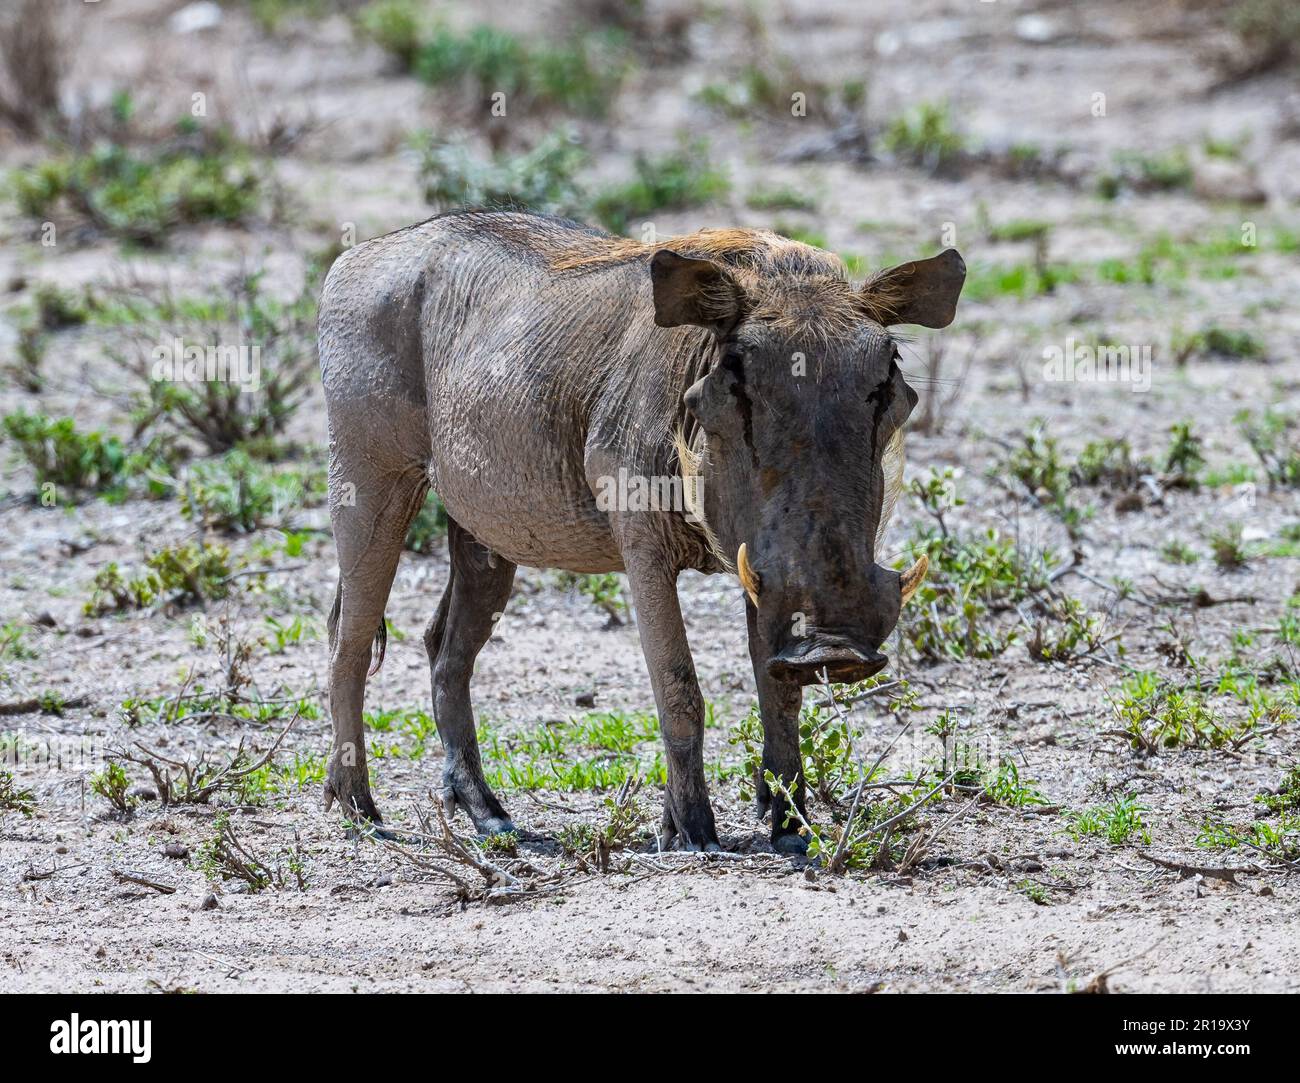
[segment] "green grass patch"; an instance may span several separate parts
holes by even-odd
[[[361,10],[357,17],[362,32],[391,54],[404,68],[429,85],[444,88],[459,88],[475,102],[488,102],[497,94],[505,94],[506,117],[514,110],[560,109],[590,116],[604,116],[630,66],[630,55],[619,33],[583,32],[560,42],[521,36],[486,23],[461,31],[425,18],[423,9],[407,0],[382,0]]]
[[[96,431],[81,431],[71,417],[55,419],[41,414],[28,414],[20,410],[5,417],[3,423],[5,435],[35,472],[38,486],[51,485],[76,492],[93,493],[107,490],[118,484],[127,466],[127,450],[119,438]]]
[[[242,223],[254,214],[261,203],[261,175],[245,151],[224,135],[207,138],[197,150],[192,136],[181,137],[169,144],[145,150],[104,143],[87,152],[67,153],[12,173],[8,182],[21,213],[33,220],[60,223],[78,217],[102,233],[145,246],[161,246],[177,228],[204,222]]]
[[[606,187],[596,193],[591,202],[591,210],[597,220],[614,232],[624,232],[630,223],[662,210],[677,210],[703,205],[724,198],[730,190],[729,178],[710,163],[707,144],[702,139],[685,143],[675,151],[662,155],[638,154],[634,160],[634,177],[627,182]]]
[[[950,173],[955,171],[965,156],[967,150],[965,138],[956,129],[947,103],[925,102],[895,118],[887,127],[881,138],[883,147],[900,162],[920,168],[932,173]]]
[[[581,215],[587,208],[587,198],[575,176],[587,161],[587,154],[568,133],[556,132],[545,137],[531,151],[514,155],[501,152],[488,159],[477,158],[463,143],[444,143],[431,145],[425,150],[420,170],[425,199],[434,207],[441,210],[463,207],[526,209],[541,213],[569,216]]]
[[[1148,846],[1151,841],[1151,835],[1143,814],[1150,810],[1139,803],[1135,795],[1114,798],[1110,803],[1093,807],[1083,811],[1068,813],[1068,833],[1077,840],[1095,837],[1103,838],[1113,846],[1125,845],[1136,838]]]
[[[125,573],[117,563],[109,563],[96,574],[92,593],[83,610],[88,616],[102,616],[110,613],[147,608],[162,602],[179,607],[223,599],[228,595],[233,568],[228,548],[220,545],[199,546],[193,542],[180,546],[164,547],[149,555],[143,568]]]
[[[817,208],[817,201],[812,195],[802,189],[791,186],[757,186],[746,194],[746,205],[751,209],[761,211],[796,211],[815,212]]]
[[[180,514],[211,529],[231,534],[250,533],[269,525],[285,526],[290,513],[308,505],[320,503],[326,496],[326,481],[323,469],[317,468],[302,471],[286,466],[276,467],[258,461],[239,448],[222,456],[195,464],[190,472],[181,494]]]

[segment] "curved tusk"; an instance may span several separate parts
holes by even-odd
[[[908,570],[902,573],[900,578],[901,598],[902,604],[906,604],[915,593],[922,583],[927,575],[929,562],[927,555],[923,553]]]
[[[742,543],[739,547],[737,555],[737,573],[741,584],[755,608],[758,608],[758,594],[760,587],[760,581],[748,560],[746,544]]]

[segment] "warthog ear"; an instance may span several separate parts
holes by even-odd
[[[742,304],[742,290],[727,270],[709,260],[684,257],[666,248],[655,253],[650,262],[656,325],[663,327],[674,327],[687,324],[716,328],[733,323],[740,313]]]
[[[914,324],[934,328],[946,327],[952,322],[966,273],[965,263],[956,249],[949,249],[927,260],[908,262],[878,272],[862,286],[861,295],[881,325]]]

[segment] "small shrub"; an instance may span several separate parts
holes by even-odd
[[[0,626],[0,659],[11,658],[15,660],[30,660],[38,657],[38,652],[29,646],[25,641],[25,627],[16,622],[10,621]]]
[[[265,619],[270,634],[262,640],[270,654],[282,654],[291,646],[296,646],[305,641],[320,639],[319,625],[311,618],[305,619],[301,616],[294,616],[291,620],[281,621],[268,615]]]
[[[425,150],[420,171],[426,201],[439,210],[467,207],[528,209],[536,212],[569,216],[582,214],[586,198],[574,177],[587,161],[587,154],[568,134],[557,132],[545,137],[531,151],[517,155],[498,154],[489,160],[477,159],[465,145],[457,143],[434,144]]]
[[[434,87],[461,86],[477,101],[488,101],[494,93],[503,93],[513,109],[562,109],[592,116],[605,115],[628,66],[615,36],[582,32],[560,43],[527,39],[493,26],[479,25],[462,32],[424,20],[419,10],[399,0],[385,0],[363,9],[358,18],[362,31],[384,48],[406,69]]]
[[[1236,522],[1226,527],[1212,532],[1208,539],[1216,565],[1222,570],[1236,570],[1245,566],[1249,558],[1243,540],[1242,526]]]
[[[1300,813],[1300,763],[1289,768],[1284,775],[1276,791],[1270,793],[1258,795],[1255,800],[1272,813]]]
[[[21,213],[32,219],[62,221],[69,215],[79,215],[101,233],[144,245],[162,245],[178,227],[209,221],[241,222],[254,213],[260,202],[260,176],[245,156],[227,137],[217,137],[196,148],[193,138],[181,137],[169,144],[145,152],[110,143],[98,145],[90,151],[51,159],[11,174],[11,185]]]
[[[1048,804],[1047,800],[1032,780],[1022,780],[1017,766],[1013,759],[1004,759],[999,766],[997,771],[989,774],[984,781],[982,790],[989,801],[996,804],[1015,808]]]
[[[92,791],[106,799],[119,814],[125,816],[130,815],[138,803],[137,799],[129,793],[130,787],[130,780],[120,763],[109,761],[102,771],[91,776],[90,783]]]
[[[1163,469],[1165,483],[1170,486],[1194,489],[1198,486],[1200,473],[1205,465],[1202,439],[1192,431],[1190,422],[1183,421],[1170,427],[1170,443],[1164,458]]]
[[[618,573],[582,574],[558,572],[555,577],[556,585],[565,590],[574,590],[590,599],[595,606],[607,615],[607,628],[621,625],[629,608],[623,592],[623,577]]]
[[[1161,547],[1161,558],[1170,563],[1188,565],[1197,563],[1199,559],[1199,554],[1185,543],[1178,539],[1171,539]]]
[[[603,804],[606,814],[605,823],[598,828],[590,824],[567,825],[558,833],[558,840],[563,851],[584,866],[593,866],[602,872],[608,871],[611,855],[633,844],[650,821],[649,813],[637,796],[641,787],[641,779],[632,776],[621,786],[617,795],[605,798]]]
[[[29,819],[33,816],[36,806],[34,794],[29,790],[19,788],[8,770],[0,769],[0,812],[16,812]]]
[[[863,732],[850,723],[848,712],[812,702],[801,707],[798,723],[800,758],[800,779],[783,780],[792,790],[801,780],[811,795],[830,809],[836,809],[858,782],[868,781],[855,754],[855,744],[863,740]],[[741,762],[738,773],[741,800],[752,801],[764,785],[762,763],[764,733],[759,709],[755,706],[733,727],[727,742],[740,752]],[[885,682],[886,678],[876,677],[854,685],[836,686],[836,703],[847,703],[860,693],[867,692]],[[903,680],[891,700],[889,710],[899,710],[914,703],[916,695]]]
[[[918,797],[913,793],[886,796],[875,800],[865,797],[859,802],[856,814],[828,824],[815,824],[800,814],[794,802],[791,785],[767,771],[763,778],[773,792],[784,798],[789,812],[788,820],[798,823],[800,835],[807,840],[807,852],[810,859],[824,862],[826,871],[838,875],[850,869],[891,868],[901,862],[905,866],[913,864],[925,855],[925,844],[918,834],[920,823],[916,813],[930,803],[941,799],[940,794],[945,785],[942,781]],[[919,778],[915,784],[918,789],[926,783]]]
[[[1238,747],[1262,725],[1286,721],[1280,704],[1255,696],[1246,718],[1238,724],[1229,723],[1214,709],[1206,695],[1197,687],[1182,688],[1161,683],[1153,673],[1142,671],[1127,678],[1111,696],[1111,707],[1118,723],[1118,733],[1126,736],[1133,750],[1152,755],[1161,749]],[[1254,694],[1247,692],[1241,698],[1249,699]]]
[[[196,438],[210,453],[222,453],[240,445],[268,444],[284,430],[316,380],[316,293],[323,268],[316,264],[309,272],[301,292],[285,302],[268,296],[262,289],[263,271],[238,275],[223,295],[138,306],[131,335],[144,356],[135,369],[147,383],[147,391],[137,395],[133,410],[139,432],[159,424],[174,434]],[[229,359],[226,372],[202,367],[186,380],[158,376],[153,355],[160,343],[183,343],[187,351],[200,345],[215,357],[222,350]],[[251,372],[251,385],[240,381]]]
[[[1004,223],[990,227],[988,233],[989,240],[996,243],[1038,242],[1045,239],[1050,235],[1051,223],[1035,219],[1014,219]]]
[[[3,369],[23,391],[33,394],[39,394],[45,388],[45,378],[42,371],[49,337],[34,326],[23,326],[19,328],[14,360],[5,363]]]
[[[684,144],[679,150],[660,156],[637,155],[634,162],[635,177],[629,182],[605,188],[594,196],[590,207],[597,219],[613,232],[623,232],[631,221],[661,210],[682,209],[706,204],[724,197],[731,187],[728,178],[709,163],[707,145],[702,139]]]
[[[33,315],[36,327],[41,331],[52,332],[83,325],[91,319],[93,303],[86,294],[79,295],[71,291],[62,289],[52,282],[40,282],[33,292]]]
[[[116,563],[109,563],[97,573],[92,593],[83,610],[88,616],[101,616],[115,612],[147,608],[159,602],[179,607],[225,598],[229,592],[232,569],[229,550],[221,545],[198,546],[193,542],[183,546],[162,548],[147,557],[145,568],[132,575],[125,574]]]
[[[1128,490],[1136,487],[1142,474],[1149,470],[1149,464],[1134,456],[1128,440],[1123,438],[1110,438],[1089,442],[1082,450],[1071,473],[1072,478],[1077,484],[1093,486],[1104,485],[1116,490]]]
[[[913,110],[898,117],[888,126],[882,138],[883,146],[899,161],[938,174],[953,172],[965,158],[966,152],[965,140],[954,127],[948,105],[944,103],[922,103]]]
[[[307,889],[307,858],[295,831],[294,846],[281,848],[273,858],[264,858],[257,854],[235,835],[227,813],[221,812],[213,819],[213,835],[196,850],[192,866],[214,882],[235,880],[244,882],[250,891],[255,892],[274,886],[278,891],[294,885],[300,892]]]
[[[929,574],[900,616],[901,640],[919,656],[936,659],[991,658],[1003,652],[1016,638],[1015,628],[1001,626],[994,618],[994,609],[1009,608],[1043,585],[1052,559],[1047,555],[1029,557],[991,528],[981,536],[932,530],[915,531],[905,560],[909,562],[923,553],[929,557]]]
[[[1191,186],[1192,172],[1190,161],[1185,149],[1177,148],[1167,152],[1154,154],[1130,151],[1119,152],[1115,155],[1111,169],[1100,177],[1097,191],[1103,198],[1114,199],[1125,189],[1141,193],[1185,189]]]
[[[1200,331],[1200,341],[1205,351],[1222,358],[1234,360],[1261,358],[1265,353],[1265,344],[1249,330],[1226,328],[1216,325],[1211,325]]]
[[[516,831],[497,833],[485,836],[480,840],[480,845],[485,853],[503,856],[518,857],[518,850],[519,836]]]
[[[1258,458],[1271,486],[1300,487],[1300,426],[1293,415],[1266,408],[1257,414],[1247,410],[1239,412],[1234,419],[1239,430]]]
[[[39,414],[29,415],[20,411],[4,417],[5,432],[35,472],[38,485],[49,484],[85,492],[94,492],[109,488],[118,482],[126,464],[126,450],[119,439],[96,431],[81,432],[71,417],[55,419]]]
[[[1218,821],[1206,821],[1197,837],[1196,846],[1213,849],[1234,849],[1245,846],[1263,853],[1270,857],[1291,863],[1300,858],[1300,817],[1282,814],[1274,824],[1262,819],[1255,821],[1246,828],[1240,828]]]
[[[1056,514],[1072,535],[1076,534],[1083,521],[1083,512],[1070,501],[1071,473],[1065,464],[1056,439],[1048,434],[1042,424],[1034,425],[1025,435],[1022,444],[1011,452],[997,470],[999,474],[1007,474],[1019,480],[1033,497]]]
[[[309,17],[316,19],[323,17],[330,9],[339,6],[340,0],[246,0],[249,11],[256,22],[268,33],[273,33],[279,29],[284,20],[294,16]]]
[[[1107,623],[1104,615],[1090,612],[1078,599],[1068,597],[1046,604],[1047,615],[1034,624],[1033,633],[1026,645],[1030,657],[1043,662],[1065,662],[1076,661],[1097,651],[1102,645],[1115,637],[1106,635]]]
[[[811,195],[795,187],[784,186],[780,187],[756,187],[746,195],[746,205],[752,209],[762,211],[773,211],[786,210],[814,212],[817,208],[816,199]]]
[[[801,709],[798,726],[801,763],[801,778],[781,780],[792,789],[799,783],[828,807],[835,808],[849,786],[857,782],[861,773],[853,756],[853,740],[863,734],[850,728],[843,712],[833,712],[815,705],[806,705]],[[742,800],[752,801],[763,777],[762,766],[763,730],[760,716],[756,705],[736,727],[729,739],[743,754],[740,777]]]
[[[409,0],[379,0],[369,4],[358,13],[357,22],[363,33],[396,59],[404,69],[410,69],[414,64],[424,36],[428,29],[418,8]]]
[[[196,464],[182,493],[181,513],[187,518],[202,522],[205,526],[228,533],[251,533],[268,524],[282,523],[290,511],[301,507],[308,498],[318,495],[322,479],[304,477],[290,470],[276,470],[251,458],[243,451],[236,449],[219,458]]]

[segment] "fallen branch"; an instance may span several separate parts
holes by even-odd
[[[901,686],[903,682],[897,680],[885,683],[844,698],[836,697],[828,691],[826,698],[814,703],[814,707],[825,708],[840,704],[851,705],[864,701],[875,696],[892,690]]]
[[[429,843],[441,853],[432,857],[377,835],[373,825],[365,825],[364,834],[381,842],[383,846],[417,867],[451,881],[462,901],[482,900],[488,902],[510,901],[537,890],[537,883],[523,880],[488,859],[477,845],[460,838],[450,826],[440,800],[433,798],[431,803],[435,820],[421,811],[417,812],[425,832],[403,832],[408,836]],[[475,889],[467,879],[454,870],[457,865],[475,870],[485,882],[484,888]]]
[[[244,757],[244,742],[242,736],[234,754],[225,766],[213,772],[202,752],[195,762],[170,759],[136,741],[135,745],[141,755],[125,750],[114,751],[113,756],[146,768],[154,779],[161,803],[167,805],[186,803],[204,804],[218,790],[238,782],[264,767],[273,757],[300,717],[296,710],[292,717],[263,756],[255,762],[241,767]],[[173,770],[180,773],[174,777]]]
[[[144,886],[165,894],[174,894],[177,889],[171,885],[152,880],[140,873],[129,870],[114,867],[109,869],[110,873],[119,881]]]
[[[904,874],[926,857],[932,846],[948,828],[966,817],[980,803],[982,795],[977,795],[945,820],[927,837],[915,839],[909,846],[897,870],[899,875]]]
[[[57,701],[43,697],[30,698],[6,703],[0,703],[0,716],[11,716],[43,711],[58,714],[64,709],[90,706],[92,702],[90,696],[82,695],[65,700]]]
[[[1163,868],[1178,872],[1181,878],[1185,879],[1197,875],[1207,878],[1217,879],[1236,884],[1235,876],[1239,873],[1257,873],[1261,871],[1257,866],[1227,867],[1196,866],[1186,863],[1164,859],[1143,851],[1139,851],[1139,856],[1151,863]]]

